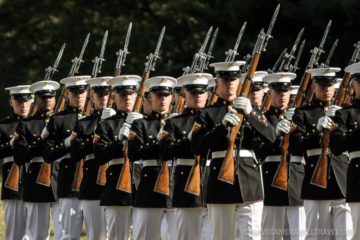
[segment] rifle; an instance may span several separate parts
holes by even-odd
[[[118,56],[115,68],[114,76],[119,76],[121,73],[122,67],[124,67],[127,54],[129,54],[128,50],[128,46],[132,29],[132,23],[130,22],[127,32],[123,49],[121,49],[115,54]],[[96,183],[99,185],[104,186],[106,183],[106,172],[109,165],[105,164],[101,166],[100,167],[97,177]],[[113,103],[113,101],[110,94],[107,105],[107,107],[112,107]]]
[[[227,49],[229,50],[225,52],[226,58],[225,57],[225,62],[231,62],[235,61],[236,56],[240,54],[237,51],[242,38],[244,32],[247,24],[247,22],[245,21],[242,26],[239,33],[233,49]],[[211,105],[213,105],[217,100],[218,98],[216,85],[208,103]]]
[[[49,187],[51,183],[51,164],[49,163],[43,162],[39,171],[37,178],[36,183]],[[64,51],[65,47],[65,43],[64,43],[61,48],[56,59],[54,65],[51,67],[50,65],[45,71],[45,75],[44,79],[47,80],[51,80],[54,75],[55,72],[58,72],[57,68],[58,66]]]
[[[78,73],[79,73],[80,64],[84,62],[83,57],[83,55],[87,46],[89,41],[90,33],[88,33],[83,44],[79,57],[76,57],[76,56],[71,60],[72,64],[71,68],[69,72],[68,77],[71,77]],[[63,110],[65,106],[66,99],[68,94],[64,85],[61,90],[61,93],[59,98],[57,102],[55,107],[54,112],[58,112]]]
[[[328,158],[327,156],[328,152],[328,148],[330,140],[330,134],[333,130],[337,128],[335,123],[331,128],[326,130],[322,133],[321,144],[321,153],[313,174],[310,183],[316,186],[323,188],[327,188],[328,164]],[[338,91],[336,95],[332,104],[340,106],[342,105],[345,99],[345,95],[350,83],[351,77],[350,73],[345,72]],[[359,54],[359,50],[360,44],[354,44],[355,50],[351,58],[349,65],[356,62]]]
[[[266,51],[266,47],[270,38],[272,38],[271,33],[276,20],[277,16],[279,12],[280,4],[278,4],[277,8],[276,8],[266,34],[263,29],[261,30],[254,48],[254,54],[250,63],[249,68],[244,83],[238,87],[237,92],[237,96],[242,96],[247,97],[250,92],[252,84],[252,79],[254,75],[260,58],[261,52]],[[240,129],[244,119],[244,114],[240,112],[236,115],[241,119],[239,124],[231,128],[228,137],[228,147],[226,153],[225,158],[223,162],[219,173],[218,180],[226,182],[234,185],[235,171],[235,162],[233,154],[233,150],[235,146],[235,141]]]
[[[282,152],[281,157],[281,161],[272,181],[272,186],[280,189],[287,190],[288,185],[287,182],[288,177],[287,168],[287,155],[288,151],[290,134],[285,134],[283,137],[281,144],[281,150]],[[321,41],[319,47],[314,47],[311,51],[311,56],[306,69],[311,69],[317,63],[320,56],[324,51],[322,50],[329,31],[331,24],[331,20],[326,28]],[[299,86],[299,89],[296,95],[295,100],[292,107],[297,108],[301,106],[303,101],[303,97],[309,84],[311,75],[306,71],[305,71]],[[290,132],[292,132],[296,129],[292,122]],[[302,50],[304,44],[304,40],[299,50],[303,51]],[[290,67],[296,71],[297,67]],[[297,66],[297,62],[294,64]]]
[[[106,61],[105,60],[104,57],[105,49],[107,41],[108,35],[108,30],[106,30],[104,35],[103,38],[100,52],[99,57],[97,56],[92,60],[93,64],[93,67],[91,76],[92,78],[96,78],[98,74],[102,73],[101,72],[102,62]],[[84,108],[83,111],[83,115],[87,115],[90,113],[91,109],[90,89],[90,85],[88,85],[87,90],[87,95]]]
[[[117,59],[114,75],[115,77],[120,75],[121,73],[122,67],[126,66],[125,65],[125,61],[127,56],[130,52],[128,52],[128,46],[132,29],[132,22],[130,22],[127,32],[123,49],[120,49],[117,53],[116,51]],[[109,97],[107,105],[107,107],[112,107],[113,103],[113,99],[110,97]]]
[[[326,68],[330,66],[330,62],[333,56],[335,50],[338,44],[338,39],[336,39],[332,46],[325,63],[321,63],[320,66],[320,68]],[[309,105],[312,101],[314,95],[314,91],[311,89],[309,89],[307,93],[306,100],[306,101]]]
[[[143,75],[140,85],[139,90],[134,106],[134,112],[140,112],[145,89],[144,83],[150,77],[150,72],[155,70],[156,61],[160,58],[159,53],[162,42],[165,32],[165,25],[160,34],[156,47],[155,52],[150,54],[146,57],[147,61],[145,65],[145,69]],[[124,154],[124,163],[118,180],[116,189],[130,193],[132,192],[131,185],[131,176],[130,161],[128,155],[128,143],[129,142],[125,141],[123,150]]]
[[[218,33],[218,30],[220,29],[216,28],[212,38],[212,40],[209,46],[208,53],[206,55],[205,61],[203,63],[200,68],[200,71],[198,72],[203,72],[208,69],[208,67],[210,60],[211,59],[213,58],[212,53],[217,37]]]
[[[306,40],[304,39],[302,42],[302,43],[299,49],[298,53],[296,57],[295,62],[292,66],[292,64],[290,64],[289,69],[290,72],[297,73],[295,72],[299,69],[298,66],[299,61],[302,55]]]

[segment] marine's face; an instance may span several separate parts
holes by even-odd
[[[237,78],[230,80],[219,78],[216,79],[217,85],[217,91],[219,95],[220,98],[225,100],[228,101],[232,101],[236,98],[236,94],[238,86],[239,86],[240,80],[241,79]]]

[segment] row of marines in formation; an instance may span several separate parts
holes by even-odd
[[[261,71],[255,73],[250,97],[237,97],[236,91],[239,84],[244,80],[240,70],[244,62],[238,62],[214,63],[215,78],[206,73],[187,74],[177,79],[166,76],[152,77],[145,81],[145,93],[143,99],[142,113],[133,112],[136,97],[141,77],[134,75],[123,75],[116,77],[73,76],[61,80],[67,91],[67,105],[62,111],[52,114],[55,103],[55,96],[60,84],[49,80],[39,81],[31,85],[10,87],[10,104],[14,112],[0,122],[0,156],[3,160],[3,179],[1,197],[4,203],[6,239],[47,239],[49,231],[50,208],[52,210],[55,239],[80,239],[84,219],[87,239],[130,239],[160,239],[198,239],[332,239],[359,239],[360,235],[356,232],[360,227],[360,151],[358,126],[360,122],[360,62],[345,68],[351,74],[354,93],[353,101],[346,106],[329,105],[336,90],[336,74],[340,68],[325,68],[309,69],[315,96],[311,104],[294,109],[290,107],[292,84],[297,75],[293,73],[281,72],[269,74]],[[227,150],[229,129],[239,124],[238,112],[243,112],[245,118],[236,140],[236,147],[232,150],[235,157],[235,180],[233,184],[219,180],[218,176]],[[311,184],[311,178],[321,153],[320,140],[323,132],[332,129],[329,148],[327,154],[329,160],[326,188]],[[272,182],[281,161],[281,144],[283,136],[290,133],[290,144],[288,158],[288,190],[272,186]],[[195,155],[201,155],[202,190],[200,196],[184,191],[190,172],[195,162]],[[167,160],[170,166],[170,179],[172,190],[170,197],[154,191],[162,163]],[[119,190],[117,186],[124,162],[124,151],[132,163],[132,192]],[[41,185],[37,181],[39,172],[44,162],[52,164],[52,182],[50,186]],[[13,164],[20,166],[19,189],[9,189],[6,184]],[[175,114],[169,111],[180,93],[179,89],[183,89],[186,105],[182,112]],[[264,92],[264,82],[269,87],[267,94],[272,106],[264,113],[261,105]],[[79,161],[83,161],[81,186],[78,190],[73,187]],[[93,110],[89,116],[81,116],[88,93],[91,97]],[[215,83],[217,100],[213,105],[206,105]],[[106,181],[99,181],[99,176],[106,165]],[[114,100],[115,109],[106,107],[110,97]],[[37,107],[35,114],[28,117],[31,104]]]

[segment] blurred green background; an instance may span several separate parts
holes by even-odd
[[[63,42],[67,44],[59,69],[54,79],[59,80],[67,75],[71,66],[71,59],[79,54],[84,39],[87,33],[91,33],[89,44],[84,56],[85,63],[80,67],[80,74],[90,74],[92,67],[91,60],[99,54],[102,37],[106,29],[110,30],[105,55],[106,61],[103,65],[103,75],[113,75],[116,59],[116,51],[123,47],[125,35],[129,22],[133,21],[133,27],[126,66],[121,72],[141,75],[144,68],[145,56],[154,50],[157,39],[163,25],[167,28],[160,54],[162,58],[157,64],[156,70],[152,75],[165,74],[177,77],[182,74],[182,68],[191,64],[193,55],[199,48],[207,31],[210,26],[219,27],[219,33],[214,52],[214,61],[224,61],[224,52],[233,46],[239,31],[244,21],[249,22],[239,49],[238,61],[251,51],[260,28],[267,27],[277,3],[281,3],[280,13],[273,31],[274,38],[269,43],[267,52],[261,56],[259,70],[268,69],[273,65],[281,51],[286,47],[290,48],[299,30],[305,26],[306,45],[298,73],[300,77],[310,57],[309,49],[318,46],[327,22],[332,18],[333,24],[324,49],[328,51],[335,39],[339,37],[339,44],[331,65],[345,68],[353,51],[353,44],[360,39],[360,20],[359,16],[360,0],[290,0],[286,1],[258,0],[170,0],[166,1],[150,0],[118,0],[114,1],[98,0],[64,0],[60,1],[48,0],[0,0],[0,51],[1,55],[0,68],[1,73],[0,87],[1,107],[3,116],[10,111],[4,87],[39,81],[44,77],[44,69],[53,63]],[[326,53],[321,60],[325,61]]]

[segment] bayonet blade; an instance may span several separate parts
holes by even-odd
[[[53,67],[53,71],[57,71],[57,68],[62,57],[66,44],[64,43],[61,48],[59,52]]]
[[[129,42],[132,29],[132,22],[130,22],[127,32],[126,39],[125,38],[124,49],[123,49],[126,53],[127,51]]]
[[[273,73],[278,71],[277,70],[277,69],[280,64],[283,60],[285,56],[287,53],[287,48],[285,48],[280,55],[275,63],[273,67],[269,72]]]
[[[330,62],[333,56],[335,50],[338,44],[338,41],[340,40],[336,39],[333,44],[330,51],[325,63],[325,66],[328,67],[330,66]]]
[[[304,28],[302,28],[300,32],[299,32],[297,37],[291,50],[290,53],[291,56],[294,56],[295,53],[298,45],[302,37],[304,32]]]
[[[328,34],[332,24],[332,20],[331,19],[328,23],[323,36],[319,46],[319,49],[322,51]]]
[[[211,34],[213,30],[213,27],[211,26],[208,31],[203,43],[199,51],[200,54],[204,53],[208,42],[210,38]]]
[[[303,43],[301,44],[296,58],[295,61],[294,65],[290,68],[290,71],[295,73],[298,68],[298,64],[300,59],[302,55],[306,40],[305,39],[301,42]]]
[[[233,49],[236,53],[237,52],[238,48],[244,33],[247,23],[246,20],[243,24],[241,29],[239,33],[235,44]]]
[[[217,37],[218,33],[218,28],[216,28],[215,33],[214,31],[213,37],[208,50],[208,56],[211,56]]]
[[[101,49],[99,57],[102,61],[104,58],[105,49],[107,41],[108,35],[108,31],[107,29],[104,35],[101,47]]]
[[[278,15],[279,13],[280,8],[280,4],[278,4],[276,8],[270,23],[267,31],[266,35],[271,36],[272,31]]]
[[[88,33],[82,47],[81,51],[79,55],[79,59],[82,60],[83,56],[84,53],[89,41],[90,33]]]
[[[159,55],[159,52],[162,42],[165,32],[166,28],[165,26],[163,27],[158,40],[154,55],[157,56]]]

